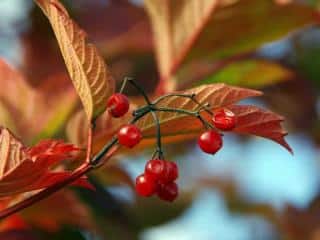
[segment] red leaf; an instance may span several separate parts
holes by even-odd
[[[74,145],[52,140],[42,141],[37,145],[28,149],[18,140],[14,137],[8,129],[0,128],[0,197],[8,196],[21,193],[48,187],[51,185],[68,177],[70,173],[63,170],[59,172],[52,172],[50,169],[56,164],[68,158],[72,157],[70,153],[78,149]],[[89,187],[89,185],[83,178],[74,184]]]
[[[40,142],[35,146],[28,149],[27,152],[31,157],[39,161],[43,161],[48,162],[49,165],[52,165],[61,161],[72,157],[71,153],[80,149],[75,146],[76,145],[71,144],[67,144],[60,140],[44,140]]]
[[[284,138],[288,133],[282,128],[281,123],[284,119],[283,117],[272,112],[267,110],[265,110],[255,106],[245,105],[233,105],[228,108],[235,113],[238,118],[237,127],[232,131],[239,133],[251,134],[259,136],[270,139],[278,143],[287,149],[290,153],[294,153],[291,148]]]
[[[185,94],[195,94],[198,102],[202,104],[210,104],[210,106],[213,110],[219,108],[225,107],[236,103],[246,98],[259,96],[263,93],[251,89],[241,88],[218,83],[220,84],[216,84],[204,85],[176,93]],[[202,125],[198,119],[178,113],[166,112],[157,113],[161,124],[161,134],[163,135],[170,136],[182,134],[189,134],[190,132],[201,131],[202,129]],[[191,99],[179,97],[172,97],[164,100],[156,106],[167,108],[178,108],[190,111],[194,111],[198,108],[198,104],[194,103]],[[154,120],[152,116],[148,115],[137,122],[137,124],[143,132],[144,136],[155,137],[156,135]]]
[[[41,178],[36,182],[33,184],[35,187],[36,188],[46,188],[53,184],[57,182],[62,181],[67,178],[72,174],[72,172],[66,171],[62,172],[49,172],[47,173]],[[89,181],[88,183],[87,177],[83,176],[72,183],[71,186],[74,186],[86,188],[91,190],[95,190],[95,188]]]

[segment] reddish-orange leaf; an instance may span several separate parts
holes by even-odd
[[[210,104],[211,109],[214,109],[234,104],[243,99],[251,97],[260,96],[262,93],[258,91],[242,88],[230,86],[223,84],[212,84],[208,85],[204,85],[195,88],[180,92],[182,94],[196,94],[196,100],[202,104]],[[199,122],[196,118],[187,116],[179,113],[166,112],[162,112],[158,114],[161,124],[161,128],[162,134],[169,135],[175,135],[183,133],[191,133],[195,128],[198,129],[201,124],[194,124]],[[192,111],[196,110],[198,106],[195,102],[188,98],[178,97],[171,97],[159,103],[158,107],[177,108]],[[143,131],[146,136],[155,135],[155,125],[152,116],[148,115],[138,122],[137,124]],[[191,120],[193,123],[189,124]]]
[[[252,134],[270,139],[285,147],[288,151],[292,152],[292,150],[283,137],[288,133],[282,128],[281,123],[284,118],[270,111],[264,110],[254,106],[243,106],[231,105],[247,97],[260,95],[262,93],[247,89],[228,86],[224,84],[213,84],[189,90],[181,93],[188,94],[195,93],[198,101],[203,104],[208,103],[211,105],[212,110],[223,107],[231,106],[231,110],[235,112],[239,117],[239,122],[234,132],[241,133]],[[161,134],[169,140],[178,135],[184,135],[189,139],[197,136],[197,135],[203,128],[203,127],[200,121],[194,117],[187,116],[182,114],[165,112],[158,114],[161,124]],[[174,97],[162,102],[161,107],[180,108],[191,111],[195,110],[197,106],[192,100],[179,97]],[[154,122],[151,116],[147,116],[138,122],[138,126],[142,129],[145,137],[148,138],[155,138],[155,127]],[[210,121],[210,116],[203,114]],[[181,138],[176,138],[177,140],[181,140]]]
[[[284,138],[288,133],[282,128],[281,123],[284,119],[283,117],[277,114],[272,112],[255,106],[245,105],[235,105],[228,108],[236,114],[238,119],[237,126],[233,131],[237,133],[253,134],[259,136],[270,139],[278,143],[284,147],[290,152],[293,153],[291,148]]]
[[[75,146],[76,145],[71,144],[67,144],[60,140],[56,141],[57,140],[43,140],[36,145],[28,149],[27,150],[27,154],[28,152],[29,156],[37,160],[38,161],[47,161],[49,165],[52,165],[61,161],[68,158],[72,157],[71,154],[73,151],[77,151],[80,149]]]
[[[70,175],[70,173],[65,171],[55,172],[51,172],[50,168],[62,161],[71,157],[70,153],[78,148],[70,144],[65,144],[60,141],[45,141],[32,148],[27,148],[17,139],[13,136],[9,130],[5,128],[0,128],[0,197],[10,196],[11,195],[36,190],[47,187],[56,182],[62,180]],[[88,186],[88,184],[83,183],[84,179],[80,179],[78,184]]]
[[[35,2],[42,10],[47,17],[52,27],[56,37],[69,74],[76,90],[83,104],[86,113],[89,120],[95,119],[106,109],[105,103],[108,98],[114,91],[114,87],[115,83],[103,59],[98,52],[95,46],[88,42],[86,38],[86,34],[70,17],[67,11],[59,0],[35,0]]]
[[[48,172],[34,183],[33,184],[37,189],[50,187],[54,183],[62,181],[68,178],[73,173],[69,171],[62,171],[60,172]],[[71,183],[70,185],[89,189],[91,190],[95,190],[95,187],[91,184],[88,181],[86,176],[84,176]]]

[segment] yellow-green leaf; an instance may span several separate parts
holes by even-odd
[[[257,88],[258,87],[274,84],[279,82],[288,80],[294,76],[294,74],[292,71],[285,67],[273,62],[262,60],[249,60],[235,63],[230,65],[213,75],[199,82],[200,86],[202,84],[218,83],[220,82],[240,86]]]
[[[89,120],[91,120],[95,118],[105,110],[105,103],[107,99],[114,91],[114,81],[108,69],[105,64],[103,59],[99,54],[95,46],[87,42],[85,33],[69,16],[66,10],[58,0],[34,0],[42,10],[49,20],[56,37],[69,74],[83,104],[86,113]]]

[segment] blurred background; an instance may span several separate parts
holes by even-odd
[[[226,134],[223,150],[213,156],[202,154],[193,140],[165,145],[167,159],[175,159],[180,166],[179,199],[171,205],[154,198],[143,199],[136,196],[131,183],[143,170],[145,162],[151,155],[151,149],[121,154],[108,166],[89,176],[97,191],[70,188],[37,205],[30,208],[8,221],[0,223],[0,239],[88,239],[190,240],[194,239],[207,240],[320,240],[320,162],[319,154],[320,132],[320,29],[316,26],[320,19],[320,3],[316,0],[295,1],[247,0],[223,1],[221,7],[213,13],[199,40],[195,43],[172,82],[175,89],[184,89],[206,83],[222,82],[261,90],[265,93],[263,97],[243,102],[268,108],[286,117],[284,125],[289,133],[287,140],[294,151],[294,156],[270,140],[255,137]],[[151,93],[158,89],[160,67],[156,57],[161,55],[160,33],[152,34],[159,23],[152,14],[148,14],[144,2],[139,0],[64,0],[64,4],[73,18],[88,34],[89,39],[94,42],[103,55],[119,85],[124,76],[133,76]],[[68,77],[55,39],[48,21],[31,0],[0,0],[0,56],[21,73],[16,88],[27,85],[27,89],[44,95],[43,101],[49,104],[35,115],[51,114],[51,108],[55,108],[53,98],[72,86]],[[63,105],[72,103],[70,108],[59,111],[60,120],[37,132],[40,123],[30,112],[16,116],[6,104],[5,94],[0,94],[0,122],[14,130],[28,145],[45,137],[68,138],[65,129],[72,116],[80,107],[78,99],[73,96],[63,98]],[[21,127],[21,120],[30,123],[27,130]],[[4,87],[0,76],[0,92],[9,92]],[[176,8],[185,1],[172,0]],[[25,108],[27,101],[21,99],[20,108]],[[128,93],[135,97],[135,92],[130,89]],[[199,16],[189,15],[190,21]],[[16,93],[17,98],[23,97]]]

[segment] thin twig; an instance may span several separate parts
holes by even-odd
[[[126,84],[126,82],[128,82],[138,90],[138,91],[144,98],[148,105],[152,104],[151,103],[151,102],[145,91],[141,88],[139,84],[137,84],[135,80],[133,78],[129,77],[125,77],[124,82],[125,82],[122,87],[123,89]]]
[[[162,96],[155,100],[152,104],[155,105],[159,104],[162,100],[163,101],[168,98],[173,97],[181,97],[190,99],[192,101],[200,107],[202,107],[208,114],[213,115],[213,114],[209,106],[206,106],[198,101],[195,97],[196,97],[196,94],[194,93],[190,94],[174,93],[170,93],[172,94],[167,94]]]
[[[151,113],[154,119],[156,125],[157,137],[157,150],[158,156],[161,160],[162,159],[164,158],[162,149],[161,136],[160,122],[158,117],[156,113],[154,112],[156,111],[151,111]]]

